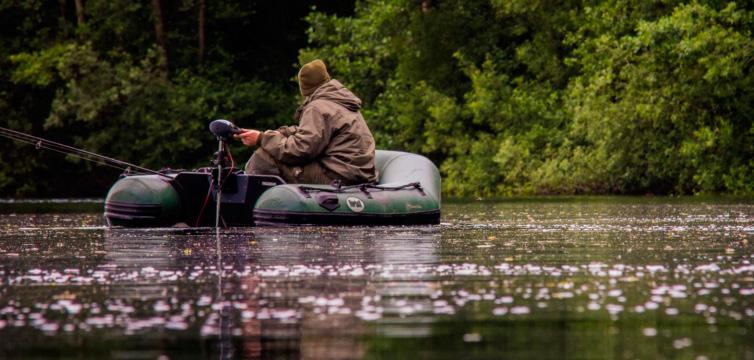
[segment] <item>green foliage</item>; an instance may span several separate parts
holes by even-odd
[[[447,195],[472,196],[603,193],[654,194],[717,193],[751,194],[754,190],[754,74],[752,70],[754,10],[749,3],[702,0],[617,1],[473,0],[363,0],[345,17],[327,9],[311,11],[310,4],[234,1],[207,3],[205,58],[197,60],[197,0],[162,1],[168,65],[164,68],[158,60],[151,4],[121,0],[86,0],[84,23],[78,23],[73,2],[0,1],[0,110],[6,115],[0,123],[150,167],[203,165],[214,149],[205,124],[215,118],[228,118],[245,127],[268,128],[289,123],[298,98],[294,79],[296,50],[299,64],[318,57],[324,59],[332,73],[364,100],[363,112],[381,148],[413,151],[427,155],[440,166]],[[0,195],[61,194],[58,178],[77,179],[89,169],[82,166],[51,166],[55,158],[7,143],[0,143]],[[93,186],[82,185],[70,193],[81,194]],[[103,175],[99,190],[113,180]],[[319,3],[332,11],[332,2]]]
[[[199,76],[185,70],[178,72],[171,81],[167,79],[160,68],[154,50],[138,62],[125,55],[115,63],[101,59],[90,45],[64,44],[33,54],[22,54],[11,57],[18,67],[13,76],[14,81],[38,85],[54,78],[65,85],[56,92],[45,127],[77,127],[90,136],[76,139],[76,144],[91,151],[107,153],[115,157],[157,168],[168,166],[192,167],[202,165],[207,155],[211,153],[206,124],[216,118],[232,118],[241,125],[256,126],[264,128],[273,126],[281,108],[290,110],[291,98],[277,95],[272,87],[259,81],[241,82],[219,76]]]
[[[124,53],[117,63],[103,60],[90,44],[79,45],[72,43],[57,45],[37,53],[24,53],[10,57],[17,67],[12,76],[13,82],[45,87],[54,81],[61,84],[52,101],[50,114],[45,123],[46,128],[64,127],[77,129],[88,135],[73,137],[77,146],[154,168],[170,166],[191,167],[203,165],[211,151],[211,137],[206,130],[206,124],[214,118],[230,118],[243,126],[267,128],[284,119],[277,118],[283,109],[291,111],[293,102],[289,96],[282,96],[271,86],[258,81],[241,82],[220,76],[201,76],[185,70],[178,72],[170,81],[164,76],[153,51],[137,62]]]
[[[378,0],[361,2],[354,17],[344,18],[313,13],[309,17],[311,47],[301,51],[301,60],[320,55],[334,65],[334,72],[365,97],[368,118],[381,146],[423,152],[441,164],[445,191],[451,195],[474,196],[540,193],[752,193],[754,181],[752,125],[752,18],[754,12],[735,3],[659,1],[607,1],[594,4],[581,2],[456,0],[421,2]]]
[[[317,58],[326,59],[328,68],[341,80],[352,88],[359,89],[359,96],[369,104],[386,89],[390,70],[395,67],[396,61],[393,55],[397,48],[393,37],[405,30],[396,15],[404,12],[405,1],[396,1],[371,4],[359,3],[356,10],[358,16],[354,17],[342,18],[317,12],[313,12],[306,17],[310,27],[307,32],[310,43],[330,44],[325,47],[302,49],[298,58],[302,64]]]
[[[570,137],[580,142],[581,156],[605,160],[602,177],[621,191],[693,192],[746,192],[751,190],[754,172],[749,163],[754,154],[751,135],[752,77],[750,65],[754,41],[751,36],[751,13],[738,9],[735,3],[729,3],[719,10],[697,3],[677,6],[671,13],[652,21],[637,21],[634,34],[620,36],[607,34],[587,40],[575,49],[573,61],[584,70],[570,82],[568,108],[572,116]]]
[[[265,129],[291,123],[298,98],[296,88],[290,81],[297,50],[304,42],[306,22],[285,21],[292,15],[302,18],[311,8],[305,3],[291,7],[265,2],[232,1],[207,3],[205,23],[206,54],[200,63],[198,56],[198,0],[183,0],[175,2],[160,1],[166,42],[168,67],[160,63],[156,44],[153,3],[121,0],[84,0],[84,22],[79,22],[73,0],[55,2],[31,1],[0,1],[0,111],[6,115],[0,125],[41,136],[151,168],[173,167],[188,168],[207,165],[216,145],[206,128],[209,121],[219,118],[229,119],[244,127]],[[101,196],[117,177],[116,173],[70,159],[62,162],[59,154],[38,151],[0,138],[0,196]],[[239,162],[250,153],[239,145],[236,152]],[[348,6],[327,5],[331,9],[348,11]]]

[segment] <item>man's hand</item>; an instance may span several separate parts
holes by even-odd
[[[257,130],[249,129],[241,129],[242,132],[238,134],[234,134],[234,138],[241,140],[243,144],[249,147],[256,146],[258,139],[261,134],[261,132]]]

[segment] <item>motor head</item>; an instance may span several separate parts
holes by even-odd
[[[241,129],[239,128],[231,122],[227,120],[221,119],[212,121],[209,125],[209,129],[219,140],[224,141],[229,141],[232,135],[240,133]]]

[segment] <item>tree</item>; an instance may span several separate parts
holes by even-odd
[[[89,0],[76,2],[0,1],[0,110],[5,114],[0,125],[157,169],[167,166],[189,168],[206,165],[213,151],[212,138],[206,130],[207,123],[217,118],[228,118],[245,127],[273,128],[290,122],[297,103],[297,90],[290,81],[297,52],[305,42],[305,23],[299,19],[311,10],[311,3],[236,1],[201,3],[191,0],[176,2],[155,1],[147,3],[124,0]],[[61,163],[59,156],[0,139],[0,196],[102,196],[119,174],[71,160]],[[205,7],[203,31],[212,42],[204,44],[202,64],[198,67],[197,6]],[[352,4],[322,1],[322,8],[348,13]],[[67,18],[66,10],[73,17],[76,4],[87,22]],[[75,24],[76,32],[66,32],[69,23]],[[271,33],[265,37],[255,36],[263,30]],[[248,153],[237,151],[237,157],[246,157]]]
[[[166,71],[168,64],[167,50],[164,27],[164,23],[162,13],[162,7],[161,0],[152,0],[151,4],[152,4],[153,17],[157,49],[159,56],[159,63],[161,68]]]
[[[681,193],[720,192],[751,193],[754,189],[751,105],[752,10],[733,3],[662,1],[608,1],[593,3],[562,1],[447,0],[427,2],[377,0],[360,3],[353,18],[314,13],[308,16],[311,46],[300,53],[301,63],[315,57],[325,58],[335,74],[365,100],[365,114],[382,147],[422,152],[440,164],[446,194],[472,196],[541,193]]]
[[[198,21],[198,52],[197,59],[199,64],[202,64],[204,62],[205,48],[205,29],[206,7],[206,0],[199,0]]]
[[[750,193],[754,188],[754,154],[751,112],[754,95],[752,91],[751,51],[754,47],[751,30],[753,12],[739,9],[734,2],[717,9],[712,5],[694,3],[678,5],[667,14],[650,21],[641,20],[636,23],[633,34],[610,34],[584,39],[574,53],[573,62],[583,69],[581,75],[573,79],[569,95],[569,108],[572,115],[571,135],[576,145],[570,149],[571,156],[601,165],[594,175],[573,173],[578,176],[606,180],[617,190],[631,192],[673,192],[677,193],[718,192]]]

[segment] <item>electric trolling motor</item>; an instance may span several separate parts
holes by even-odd
[[[222,194],[223,178],[222,171],[225,166],[226,154],[226,144],[234,134],[242,133],[241,129],[228,120],[220,119],[212,121],[209,125],[209,129],[216,137],[218,141],[218,149],[214,163],[217,167],[217,172],[213,174],[213,186],[215,186],[216,192],[216,208],[215,227],[218,228],[220,221],[221,199]]]

